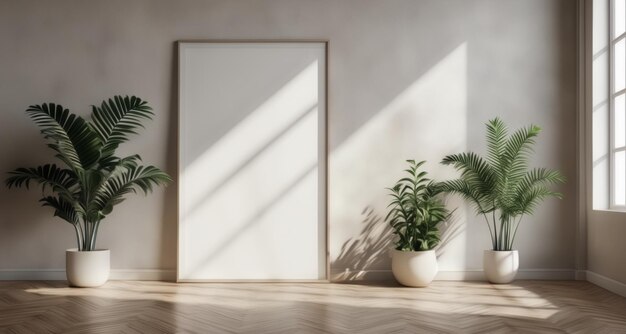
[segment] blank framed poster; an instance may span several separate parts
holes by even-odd
[[[298,280],[307,281],[326,280],[328,276],[326,206],[326,42],[264,42],[217,41],[213,42],[179,42],[179,212],[177,281],[269,281]]]

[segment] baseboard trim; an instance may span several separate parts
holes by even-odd
[[[587,281],[587,271],[585,270],[576,270],[575,273],[575,280]]]
[[[111,280],[137,280],[160,281],[176,281],[176,270],[145,269],[137,270],[131,269],[115,269],[111,271]]]
[[[365,280],[372,281],[393,280],[393,275],[391,270],[333,270],[331,273],[331,281],[360,281]],[[515,279],[526,280],[574,280],[577,276],[575,270],[571,269],[520,269]],[[482,269],[469,269],[461,271],[439,271],[434,280],[449,281],[481,281],[485,279]]]
[[[626,298],[626,284],[588,270],[586,272],[586,279],[590,282],[612,292],[622,296]]]
[[[0,269],[0,280],[66,280],[65,269]]]
[[[601,284],[609,284],[613,286],[621,284],[624,294],[626,294],[626,285],[597,274],[587,271],[567,269],[523,269],[518,272],[516,279],[525,280],[565,280],[584,279],[582,275],[587,274],[586,278],[591,282],[612,291],[612,289]],[[159,281],[176,281],[176,270],[146,269],[111,269],[110,280],[136,280]],[[0,280],[66,280],[65,269],[0,269]],[[386,281],[393,280],[392,270],[331,270],[331,281],[335,282],[350,281]],[[478,281],[485,280],[482,269],[471,269],[462,271],[440,271],[434,280],[451,281]],[[602,283],[595,283],[594,278]]]
[[[391,270],[347,270],[331,269],[330,281],[333,282],[363,281],[386,281],[393,280],[393,276]]]
[[[175,281],[176,274],[175,270],[145,269],[112,269],[110,275],[110,280],[135,280],[158,281]],[[0,269],[0,280],[66,280],[65,269]]]

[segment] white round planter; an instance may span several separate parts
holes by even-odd
[[[76,249],[68,249],[66,252],[66,271],[67,279],[70,285],[76,287],[97,287],[103,285],[108,280],[110,271],[110,250],[79,251]]]
[[[393,249],[392,252],[392,271],[394,276],[399,283],[406,286],[419,287],[425,287],[433,280],[438,271],[438,266],[435,250],[423,251],[400,251]]]
[[[483,267],[485,276],[489,282],[499,284],[504,284],[512,282],[514,280],[519,268],[519,256],[517,250],[507,251],[503,251],[485,250],[483,257]]]

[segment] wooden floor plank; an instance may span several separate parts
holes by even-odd
[[[16,282],[0,282],[0,333],[295,333],[577,333],[626,333],[626,299],[587,282],[577,281],[519,281],[510,285],[493,285],[481,282],[436,281],[428,288],[406,288],[393,285],[294,283],[193,283],[179,284],[164,282],[112,281],[100,288],[92,289],[68,288],[64,282]]]

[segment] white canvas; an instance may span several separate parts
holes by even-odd
[[[314,280],[326,278],[325,181],[326,43],[179,43],[179,232],[178,277],[179,281],[210,280]]]

